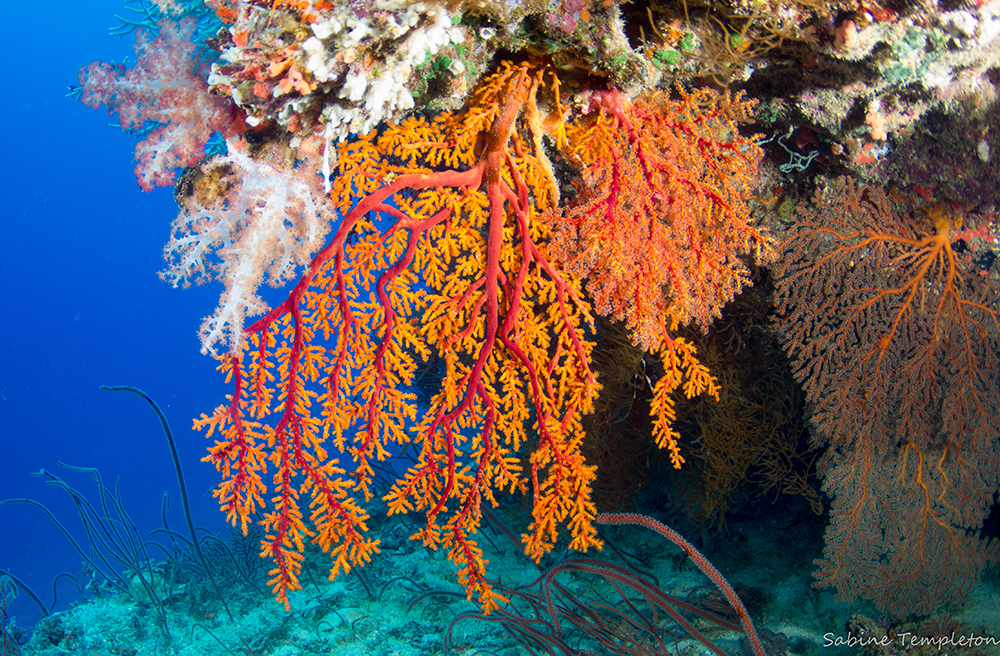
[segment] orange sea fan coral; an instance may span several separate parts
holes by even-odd
[[[672,325],[694,323],[704,330],[743,287],[751,284],[742,256],[752,255],[762,265],[775,258],[771,239],[753,224],[746,201],[756,180],[761,152],[754,139],[740,136],[736,125],[749,119],[753,103],[706,89],[687,92],[678,86],[679,101],[670,100],[666,93],[654,92],[631,102],[618,91],[594,93],[590,99],[591,117],[569,126],[567,136],[573,145],[572,154],[584,168],[584,202],[567,213],[554,249],[573,271],[588,278],[587,289],[594,297],[599,311],[627,323],[635,332],[637,343],[649,350],[657,349]]]
[[[372,459],[386,459],[390,442],[416,444],[419,458],[386,495],[391,513],[421,511],[427,522],[414,536],[433,549],[443,545],[459,569],[459,580],[488,612],[499,601],[485,577],[485,559],[472,537],[481,521],[480,503],[493,503],[496,490],[531,490],[534,500],[533,521],[524,537],[526,552],[536,559],[551,550],[562,525],[569,527],[576,550],[598,545],[589,490],[594,473],[580,455],[581,416],[590,411],[598,386],[589,368],[588,308],[578,294],[576,281],[556,269],[539,246],[549,235],[549,225],[537,217],[555,201],[544,153],[533,147],[526,115],[544,82],[558,84],[548,67],[527,63],[506,66],[485,82],[462,113],[412,119],[338,146],[338,173],[331,195],[341,206],[360,196],[327,246],[319,252],[287,300],[247,329],[249,352],[224,355],[221,366],[236,388],[229,402],[196,422],[196,427],[222,431],[209,456],[227,479],[216,493],[231,521],[245,525],[251,512],[263,504],[267,463],[274,467],[272,509],[266,516],[263,554],[275,560],[271,583],[282,602],[298,585],[303,541],[310,538],[334,556],[331,576],[367,561],[379,543],[364,537],[368,516],[354,497],[371,498]],[[410,391],[417,362],[433,353],[444,361],[445,375],[428,408],[418,408]],[[353,459],[349,471],[328,456],[329,445]],[[517,453],[526,445],[533,450],[528,471],[523,471]],[[312,517],[304,519],[299,497],[309,497]]]
[[[832,498],[826,548],[817,575],[817,587],[835,586],[842,599],[872,598],[880,609],[898,614],[932,612],[941,602],[962,600],[985,566],[1000,559],[1000,542],[978,535],[1000,483],[1000,415],[997,410],[1000,333],[1000,277],[996,269],[996,227],[992,215],[971,218],[944,206],[916,208],[895,201],[881,189],[840,178],[818,193],[812,203],[799,208],[799,227],[784,246],[787,255],[778,268],[777,303],[784,342],[814,410],[818,444],[830,446],[820,464],[825,492]]]
[[[672,335],[679,325],[694,322],[704,330],[751,279],[742,257],[752,255],[763,265],[775,256],[770,238],[752,224],[746,200],[755,181],[760,152],[755,140],[738,134],[737,124],[748,119],[752,103],[708,90],[688,92],[678,87],[679,101],[670,100],[665,93],[650,93],[633,102],[618,92],[595,92],[590,98],[590,115],[567,127],[570,155],[584,170],[583,201],[568,211],[560,222],[553,248],[568,270],[583,277],[599,312],[627,323],[640,347],[660,355],[666,373],[653,388],[654,435],[660,447],[670,447],[675,467],[683,462],[677,443],[679,436],[671,427],[674,416],[672,396],[680,387],[688,398],[704,392],[716,395],[718,389],[690,341]]]

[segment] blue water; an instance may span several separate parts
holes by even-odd
[[[60,470],[56,461],[98,467],[109,486],[118,475],[125,506],[142,535],[159,526],[163,491],[171,493],[170,526],[182,530],[183,518],[170,454],[154,415],[139,397],[98,391],[100,384],[130,384],[142,388],[160,403],[172,424],[184,466],[197,525],[224,532],[224,520],[209,492],[218,479],[212,466],[199,462],[209,441],[191,430],[191,418],[221,402],[226,389],[210,358],[200,355],[197,328],[218,302],[219,286],[175,290],[157,278],[170,225],[177,212],[170,188],[142,194],[131,170],[135,139],[108,125],[115,120],[65,97],[67,85],[76,83],[78,70],[92,60],[117,61],[133,54],[132,39],[108,36],[108,29],[123,10],[121,0],[58,1],[54,3],[5,3],[0,51],[6,70],[6,96],[0,108],[6,150],[0,164],[4,196],[0,209],[0,299],[3,320],[0,329],[0,498],[29,497],[44,503],[74,531],[81,526],[67,494],[30,474],[44,468],[55,472],[95,500],[94,487],[85,475]],[[27,505],[0,505],[0,565],[31,585],[47,605],[52,600],[51,581],[60,572],[79,573],[82,560],[42,512]],[[23,595],[6,608],[21,626],[30,626],[41,616],[36,606]],[[59,588],[59,608],[79,598],[66,581]]]

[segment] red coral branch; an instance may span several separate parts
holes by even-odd
[[[767,656],[763,645],[756,631],[748,611],[735,591],[718,569],[686,539],[671,528],[648,516],[631,513],[600,513],[595,518],[595,523],[613,525],[638,525],[653,531],[677,545],[687,554],[698,568],[715,583],[732,608],[737,612],[741,623],[756,656]]]

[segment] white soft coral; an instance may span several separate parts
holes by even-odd
[[[305,169],[286,168],[250,158],[242,142],[230,143],[228,154],[214,158],[202,166],[193,183],[196,188],[182,203],[181,213],[173,223],[171,239],[164,251],[169,267],[160,275],[174,286],[205,282],[213,277],[224,282],[225,289],[216,312],[205,319],[200,330],[203,352],[217,355],[216,347],[219,342],[227,343],[229,352],[238,352],[242,348],[245,317],[262,314],[269,309],[256,291],[263,280],[276,287],[293,278],[320,247],[336,214]]]

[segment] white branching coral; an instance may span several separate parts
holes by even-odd
[[[205,319],[200,329],[202,352],[217,355],[217,346],[221,341],[232,353],[242,349],[244,320],[248,317],[262,314],[269,309],[256,291],[263,280],[277,287],[294,278],[322,245],[336,214],[327,198],[302,180],[301,172],[282,169],[279,165],[255,160],[245,152],[245,143],[230,143],[228,155],[214,157],[197,171],[190,194],[181,201],[181,212],[172,225],[172,236],[164,251],[168,266],[160,276],[176,287],[205,282],[214,278],[222,281],[226,287],[216,312]]]

